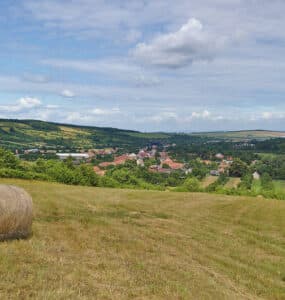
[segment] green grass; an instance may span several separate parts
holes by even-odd
[[[19,185],[27,190],[34,198],[34,213],[33,236],[27,240],[0,243],[0,299],[194,299],[285,299],[285,202],[252,198],[202,194],[138,191],[78,187],[39,182],[14,180],[0,180],[0,182]]]
[[[285,192],[285,180],[274,180],[273,183],[276,190],[280,192]]]

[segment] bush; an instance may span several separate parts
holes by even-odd
[[[189,177],[191,178],[186,179],[183,185],[183,187],[184,187],[186,191],[192,192],[196,192],[200,191],[200,183],[198,179],[194,177]]]

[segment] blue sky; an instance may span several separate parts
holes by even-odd
[[[3,0],[0,4],[0,34],[1,38],[0,57],[0,118],[30,118],[69,123],[135,129],[145,131],[196,131],[254,129],[259,128],[285,130],[285,17],[285,2],[281,0],[155,0],[116,1],[112,0],[40,0]]]

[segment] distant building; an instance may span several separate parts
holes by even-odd
[[[143,159],[138,159],[137,161],[137,165],[141,167],[144,167],[144,163]]]
[[[84,160],[89,158],[89,154],[87,153],[56,153],[56,155],[60,158],[58,159],[64,160],[70,157],[76,160]]]
[[[189,168],[185,170],[185,173],[186,175],[191,174],[193,173],[193,169],[191,168]]]
[[[29,149],[24,151],[24,154],[34,154],[39,152],[39,149],[35,148],[36,149]]]
[[[139,151],[138,156],[139,159],[143,159],[151,157],[150,156],[150,154],[144,150],[140,150],[142,151]]]
[[[184,164],[182,163],[175,162],[171,159],[170,158],[166,158],[166,159],[162,161],[162,163],[167,165],[171,168],[169,169],[177,170],[182,169],[184,166]]]
[[[218,159],[224,159],[224,155],[220,153],[219,153],[214,156]]]

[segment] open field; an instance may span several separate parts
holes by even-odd
[[[0,243],[0,299],[187,299],[285,299],[285,202],[252,198],[202,194],[136,191],[78,187],[47,183],[15,180],[0,180],[1,183],[16,184],[26,189],[34,198],[34,215],[33,236],[27,240]]]
[[[195,135],[204,136],[217,138],[228,139],[238,139],[236,140],[243,139],[261,139],[278,138],[285,137],[285,132],[281,131],[277,131],[257,130],[246,130],[242,131],[213,132],[198,133]]]

